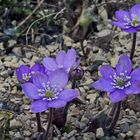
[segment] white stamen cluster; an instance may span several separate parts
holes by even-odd
[[[22,75],[22,79],[26,81],[27,81],[32,77],[31,74],[32,73],[23,73]]]
[[[50,101],[58,98],[58,96],[62,90],[63,89],[60,89],[58,90],[56,85],[54,85],[50,86],[50,82],[48,81],[46,85],[46,83],[42,83],[42,87],[44,88],[38,89],[39,94],[40,98],[41,96],[43,100],[47,100]],[[51,95],[52,96],[47,96],[46,93],[50,93]]]
[[[126,71],[125,73],[120,73],[119,77],[116,73],[112,76],[110,76],[113,81],[111,84],[113,85],[113,88],[123,89],[131,85],[130,78],[131,80],[131,77],[126,75]]]

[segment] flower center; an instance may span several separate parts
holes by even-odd
[[[132,17],[132,23],[131,21],[132,26],[136,27],[137,26],[140,24],[139,20],[137,15],[133,14],[131,15]]]
[[[121,78],[119,78],[116,82],[116,84],[120,87],[126,86],[125,85],[125,81]]]
[[[130,78],[131,80],[131,77],[126,75],[126,73],[120,73],[120,75],[117,75],[116,73],[110,78],[114,81],[110,84],[112,84],[114,88],[123,89],[131,85]]]
[[[63,90],[61,89],[57,89],[56,85],[52,85],[51,87],[50,82],[46,83],[48,84],[42,83],[42,88],[40,89],[38,89],[39,96],[42,97],[43,100],[47,100],[50,101],[58,98],[59,93]]]
[[[54,95],[51,91],[47,91],[45,95],[49,98],[53,98],[54,96]]]
[[[134,19],[133,21],[132,19],[132,25],[135,27],[139,25],[139,23],[138,19]]]

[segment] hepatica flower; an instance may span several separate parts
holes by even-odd
[[[140,4],[137,4],[133,6],[130,10],[131,11],[126,11],[122,10],[116,11],[115,15],[118,21],[114,22],[112,22],[113,24],[121,28],[123,31],[128,32],[133,32],[131,33],[138,32],[140,29]]]
[[[76,61],[76,51],[73,49],[69,49],[67,53],[64,51],[63,50],[59,51],[56,57],[56,59],[51,58],[49,57],[45,57],[43,60],[43,65],[45,66],[46,70],[51,72],[57,70],[55,69],[60,69],[62,68],[66,70],[68,73],[70,70],[70,69],[79,65],[79,61]]]
[[[28,81],[32,81],[32,77],[37,73],[40,72],[45,73],[45,67],[39,64],[34,64],[31,68],[25,65],[21,65],[16,71],[16,74],[19,81],[23,83]]]
[[[47,76],[45,74],[41,73],[36,74],[33,78],[33,83],[28,82],[24,84],[22,84],[22,89],[26,96],[33,100],[33,101],[30,107],[32,112],[36,113],[38,112],[42,112],[48,109],[49,108],[60,108],[65,106],[67,102],[68,102],[77,97],[78,95],[77,91],[73,89],[65,89],[66,86],[68,82],[68,76],[66,72],[62,70],[58,69]]]
[[[96,89],[104,91],[109,92],[109,96],[112,102],[118,102],[124,99],[127,95],[132,94],[136,94],[140,93],[140,68],[138,68],[134,70],[132,70],[132,64],[130,59],[126,54],[122,54],[119,59],[115,69],[109,66],[103,66],[100,68],[100,72],[102,76],[102,78],[97,81],[94,84],[93,82],[93,87]]]

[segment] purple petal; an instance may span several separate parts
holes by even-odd
[[[26,83],[21,85],[22,87],[22,89],[26,96],[30,98],[31,99],[40,99],[41,98],[38,94],[38,89],[34,84],[30,83]]]
[[[120,11],[117,11],[116,10],[115,15],[118,20],[118,21],[123,22],[128,22],[129,19],[130,21],[130,16],[128,11],[118,10]]]
[[[57,70],[53,72],[49,75],[49,79],[51,86],[57,85],[55,86],[58,88],[62,88],[62,89],[67,85],[68,79],[68,75],[65,71],[61,69],[57,69]]]
[[[136,94],[140,93],[140,82],[138,81],[131,81],[131,86],[130,86],[125,89],[125,93],[128,94]]]
[[[114,89],[112,85],[111,84],[112,81],[111,80],[107,80],[103,78],[100,78],[98,81],[94,82],[92,86],[96,89],[103,91],[110,92],[112,92]]]
[[[140,21],[140,4],[137,4],[133,6],[130,11],[131,19],[133,20],[135,15],[138,16],[138,20]]]
[[[16,73],[18,80],[22,82],[23,80],[24,82],[23,76],[22,78],[22,74],[25,74],[26,72],[27,76],[30,72],[30,68],[29,67],[25,65],[21,65],[16,71]]]
[[[59,96],[59,99],[63,100],[67,102],[68,102],[72,100],[78,96],[78,92],[76,90],[72,89],[67,89],[63,91],[62,91]]]
[[[33,82],[36,86],[41,88],[43,83],[47,84],[48,82],[48,78],[45,74],[41,73],[37,73],[33,78]]]
[[[45,73],[45,67],[39,64],[34,64],[31,69],[32,74],[33,73],[40,72]]]
[[[66,51],[59,51],[56,57],[56,62],[59,68],[63,68],[64,61],[66,53],[64,52]]]
[[[103,78],[106,79],[111,79],[111,78],[114,74],[115,72],[113,68],[109,66],[103,66],[100,68],[100,72]]]
[[[76,61],[76,51],[73,49],[70,50],[69,49],[65,57],[64,62],[64,67],[67,69],[71,68],[75,63]]]
[[[114,91],[109,94],[110,100],[114,103],[121,101],[127,96],[123,90],[120,90],[118,89]]]
[[[121,73],[127,73],[125,74],[129,75],[132,69],[132,63],[129,57],[125,54],[124,54],[122,55],[121,55],[118,61],[116,68],[116,72],[119,76],[120,74]]]
[[[121,29],[125,29],[126,27],[126,25],[122,22],[118,22],[120,21],[116,22],[112,22],[112,24],[114,24],[116,26],[120,27]]]
[[[48,105],[46,100],[36,100],[38,101],[33,101],[30,107],[30,108],[33,113],[37,113],[42,112],[48,109]]]
[[[60,108],[65,106],[66,105],[66,101],[58,99],[54,100],[48,102],[48,107],[53,108]]]
[[[51,57],[47,57],[43,59],[43,64],[47,70],[52,71],[56,70],[57,69],[57,65],[54,59],[50,58]]]
[[[140,81],[140,68],[135,69],[133,72],[132,70],[131,77],[132,80],[136,80]]]
[[[131,28],[126,29],[128,28],[124,29],[121,29],[125,32],[133,33],[138,32],[137,27],[129,27]]]

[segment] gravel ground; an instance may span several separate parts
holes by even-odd
[[[112,29],[111,20],[105,19],[105,12],[102,14],[103,20],[97,27],[99,31],[98,33],[94,33],[88,40],[84,40],[84,46],[90,50],[88,56],[87,60],[83,59],[79,41],[75,44],[73,40],[66,36],[64,36],[64,44],[66,48],[75,48],[81,61],[81,65],[84,71],[85,71],[83,79],[81,80],[78,88],[77,89],[79,92],[79,98],[86,104],[82,105],[72,104],[68,111],[67,120],[65,128],[66,130],[62,133],[56,128],[60,136],[54,137],[54,140],[117,140],[140,140],[140,117],[139,106],[138,108],[127,106],[123,109],[121,111],[120,117],[113,134],[108,136],[101,127],[97,128],[94,132],[87,131],[90,121],[104,112],[107,113],[110,109],[112,105],[109,100],[107,94],[102,94],[102,93],[91,88],[91,83],[99,78],[99,74],[97,70],[101,65],[110,64],[114,67],[117,61],[120,54],[125,53],[129,54],[131,46],[131,36],[127,33],[122,32],[118,29],[114,31]],[[30,140],[31,135],[36,132],[36,127],[35,114],[32,114],[29,108],[30,101],[24,95],[21,91],[21,88],[18,82],[16,77],[15,72],[19,65],[24,64],[31,66],[36,62],[40,62],[44,56],[55,56],[56,52],[58,52],[60,48],[60,44],[54,42],[48,45],[35,47],[35,46],[30,47],[26,47],[20,44],[18,44],[16,40],[8,40],[8,47],[14,47],[10,53],[6,53],[4,44],[0,42],[0,107],[2,108],[3,103],[8,101],[7,109],[12,111],[5,111],[7,110],[0,111],[0,121],[4,121],[7,127],[8,131],[6,130],[5,134],[1,131],[6,127],[0,128],[0,133],[9,136],[9,140]],[[140,35],[138,32],[137,42],[137,46],[135,55],[134,60],[134,67],[138,67],[140,63]],[[46,128],[47,126],[47,117],[48,111],[44,112],[46,113],[42,113],[42,117],[43,127]],[[40,39],[36,36],[36,40]],[[39,51],[34,51],[37,49]]]

